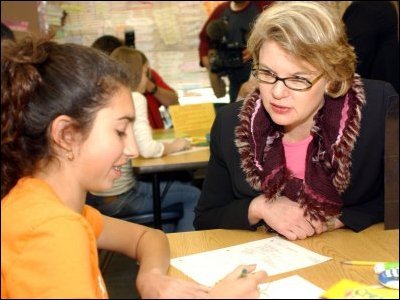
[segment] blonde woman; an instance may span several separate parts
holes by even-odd
[[[262,13],[256,21],[248,41],[248,48],[253,56],[253,76],[258,80],[258,88],[244,100],[225,107],[216,118],[211,135],[211,155],[207,175],[196,211],[195,229],[226,228],[254,229],[262,224],[291,240],[301,239],[344,227],[358,231],[383,220],[384,184],[383,180],[384,158],[385,115],[398,104],[398,95],[389,83],[362,79],[355,73],[356,57],[352,47],[348,43],[343,24],[338,15],[322,2],[304,1],[277,2]]]

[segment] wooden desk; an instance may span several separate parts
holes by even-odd
[[[183,153],[178,155],[166,156],[159,158],[145,158],[139,157],[132,160],[132,164],[134,172],[138,174],[148,174],[181,170],[188,170],[202,168],[207,166],[209,160],[210,154],[209,147],[203,147],[199,150],[194,152]]]
[[[161,228],[161,207],[160,190],[158,174],[164,172],[187,170],[194,170],[204,168],[206,168],[209,160],[210,154],[209,147],[203,147],[199,151],[183,153],[178,155],[166,156],[159,158],[154,158],[148,159],[140,157],[132,160],[133,173],[138,174],[150,174],[152,178],[153,198],[154,228]],[[169,138],[174,137],[172,129],[163,131],[157,130],[157,138],[161,139],[165,137]]]
[[[356,233],[347,229],[340,229],[303,240],[294,241],[295,244],[332,258],[333,259],[314,266],[268,277],[267,282],[297,274],[323,289],[327,289],[343,278],[354,280],[366,284],[378,284],[377,278],[373,271],[371,266],[359,266],[343,265],[340,261],[349,260],[386,261],[399,261],[399,230],[384,230],[383,223],[372,226],[362,232]],[[238,230],[226,230],[218,229],[214,230],[197,231],[167,234],[171,251],[171,258],[232,246],[238,244],[263,239],[274,235],[260,230],[255,232]],[[174,267],[170,267],[169,275],[185,279],[192,280]]]

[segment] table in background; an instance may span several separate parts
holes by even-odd
[[[160,190],[159,173],[186,170],[195,170],[207,167],[210,155],[209,147],[204,147],[194,152],[182,153],[178,155],[166,156],[159,158],[145,158],[139,157],[131,160],[134,174],[148,174],[152,176],[153,199],[154,227],[161,229],[161,207]],[[158,140],[173,138],[175,135],[173,130],[169,129],[167,130],[158,130],[154,131]]]
[[[267,282],[291,276],[296,274],[325,290],[344,278],[367,284],[378,284],[377,276],[371,266],[361,266],[343,265],[340,261],[351,260],[378,261],[399,261],[399,230],[384,230],[383,223],[372,226],[364,231],[356,233],[348,229],[340,229],[302,240],[293,241],[298,245],[323,255],[331,257],[331,260],[312,266],[268,277]],[[220,229],[167,234],[171,251],[171,258],[227,247],[262,239],[273,236],[274,234],[262,232],[261,227],[258,231],[230,230]],[[185,279],[191,279],[178,270],[171,266],[169,270],[169,275]]]

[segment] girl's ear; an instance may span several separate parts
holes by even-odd
[[[70,117],[65,115],[61,115],[53,120],[51,127],[51,137],[55,145],[56,146],[64,150],[68,153],[73,151],[74,144],[77,140],[76,122]]]

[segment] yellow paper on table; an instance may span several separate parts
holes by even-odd
[[[372,286],[363,284],[347,279],[343,279],[328,289],[322,296],[323,298],[330,299],[399,299],[399,290],[391,289],[380,286]]]
[[[215,118],[215,112],[213,103],[204,103],[202,104],[180,105],[175,105],[169,106],[169,112],[171,116],[174,129],[176,133],[184,133],[194,138],[205,139],[205,135],[210,132],[212,124]]]

